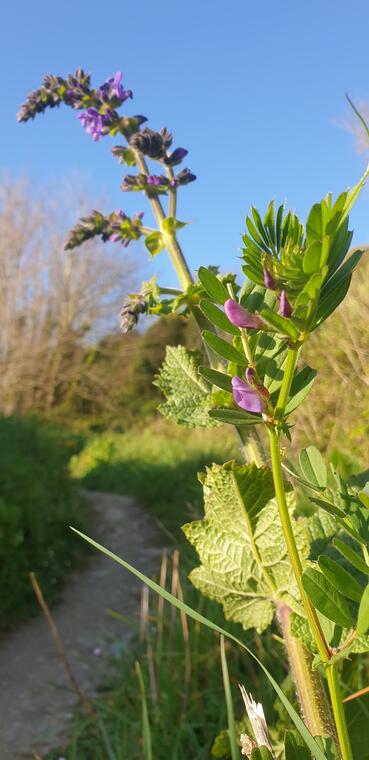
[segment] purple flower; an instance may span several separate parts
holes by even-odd
[[[264,410],[266,405],[264,401],[260,396],[257,390],[248,386],[240,377],[234,376],[232,379],[233,396],[234,400],[239,407],[247,411],[260,414]]]
[[[94,108],[89,108],[77,117],[87,132],[92,138],[95,141],[99,140],[102,136],[102,132],[104,124],[102,115]]]
[[[180,163],[183,159],[188,153],[189,152],[185,149],[180,147],[176,149],[175,149],[172,154],[165,159],[165,164],[169,166],[174,166]]]
[[[280,295],[280,303],[279,312],[283,317],[287,317],[287,318],[291,317],[292,313],[292,308],[290,303],[289,303],[287,295],[285,290],[283,289]]]
[[[126,100],[133,97],[133,94],[131,90],[124,90],[124,89],[121,83],[123,75],[119,70],[114,77],[107,79],[105,83],[99,88],[101,97],[105,99],[114,97],[118,100],[120,105]]]
[[[239,328],[258,329],[263,329],[264,325],[262,321],[257,315],[253,315],[234,300],[229,298],[224,305],[226,315],[231,323]]]
[[[274,290],[276,289],[276,284],[274,279],[270,272],[265,268],[264,267],[263,274],[264,284],[267,289]]]
[[[176,181],[178,185],[185,185],[191,182],[196,180],[196,175],[190,172],[190,171],[187,167],[180,172],[176,175]]]
[[[164,176],[158,175],[148,175],[147,179],[147,183],[148,185],[157,186],[166,185],[168,184],[168,180]]]

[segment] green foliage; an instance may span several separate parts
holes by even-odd
[[[76,446],[76,439],[54,431],[34,419],[0,418],[0,444],[1,448],[0,469],[0,563],[1,567],[0,594],[0,612],[1,628],[5,628],[20,619],[34,613],[38,608],[28,575],[31,570],[35,572],[46,599],[50,604],[59,598],[65,575],[80,554],[81,548],[70,536],[68,525],[72,522],[82,526],[84,522],[81,502],[76,488],[68,477],[67,468],[68,459]]]
[[[223,466],[213,465],[201,479],[204,487],[205,515],[203,520],[190,523],[183,527],[185,535],[195,547],[202,565],[191,572],[190,579],[197,589],[223,605],[226,619],[240,622],[245,629],[254,628],[261,634],[272,622],[276,601],[285,601],[294,606],[299,597],[288,557],[279,519],[278,511],[274,498],[274,487],[270,470],[253,465],[241,466],[231,462]],[[296,523],[296,537],[302,556],[307,556],[309,549],[304,528]]]
[[[188,427],[210,427],[216,425],[216,421],[209,418],[209,412],[211,405],[210,386],[199,373],[199,367],[203,359],[202,354],[197,351],[190,351],[181,346],[172,347],[168,346],[166,350],[166,357],[154,384],[161,390],[166,399],[165,403],[159,405],[158,409],[164,416]]]

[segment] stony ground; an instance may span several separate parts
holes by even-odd
[[[66,728],[76,699],[57,653],[44,617],[40,616],[27,622],[14,632],[0,638],[0,760],[18,760],[43,755],[47,749],[56,745]],[[135,628],[113,618],[106,610],[111,609],[138,621],[140,583],[120,566],[96,551],[83,569],[70,577],[61,603],[54,607],[52,612],[73,669],[82,689],[92,695],[113,653],[130,643]],[[85,492],[91,510],[90,535],[148,575],[158,572],[162,547],[162,538],[153,520],[135,504],[131,498],[105,493]]]

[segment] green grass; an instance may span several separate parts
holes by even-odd
[[[135,659],[139,660],[145,687],[153,760],[209,760],[215,738],[228,725],[218,635],[181,615],[150,593],[146,612],[141,615],[142,642],[134,653],[126,653],[115,661],[115,675],[105,682],[94,704],[100,724],[77,711],[68,743],[49,756],[54,760],[62,755],[69,760],[102,760],[108,757],[101,732],[101,720],[109,739],[114,760],[142,760],[147,757],[147,719],[142,723],[143,711]],[[223,428],[206,431],[187,431],[165,423],[155,424],[143,431],[114,434],[108,433],[92,438],[81,452],[72,459],[71,471],[84,487],[133,495],[158,518],[180,547],[180,562],[177,551],[158,568],[157,580],[180,596],[191,606],[220,625],[224,624],[223,608],[198,594],[187,579],[187,571],[195,562],[192,550],[180,532],[180,525],[201,512],[202,496],[196,473],[213,461],[221,462],[238,455],[238,446],[233,431]],[[243,708],[237,685],[239,680],[262,700],[268,714],[274,716],[275,696],[269,684],[252,661],[227,643],[227,654],[236,718],[242,719]],[[251,633],[246,634],[239,626],[227,624],[228,628],[245,641],[282,681],[285,675],[281,645],[274,640],[270,631],[263,639]],[[217,744],[227,748],[227,737]],[[227,750],[217,757],[228,757]]]
[[[0,418],[0,567],[0,628],[5,628],[32,614],[38,609],[28,575],[29,571],[35,572],[48,603],[52,603],[59,597],[65,575],[80,554],[81,548],[70,536],[68,525],[72,519],[80,525],[84,525],[82,504],[76,486],[68,476],[68,462],[75,443],[74,439],[64,437],[33,419],[17,418]]]

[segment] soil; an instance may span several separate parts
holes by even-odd
[[[20,626],[17,630],[3,636],[0,641],[0,760],[16,760],[41,757],[51,748],[57,746],[67,729],[76,699],[57,653],[45,618],[41,615]],[[81,570],[70,575],[61,602],[52,609],[53,618],[57,626],[74,673],[83,692],[89,695],[93,694],[115,655],[131,645],[137,630],[141,584],[118,564],[96,551]],[[91,514],[89,535],[149,575],[158,574],[163,543],[163,538],[152,517],[148,515],[129,497],[106,493],[84,492]],[[130,618],[127,622],[114,618],[107,610],[113,610]]]

